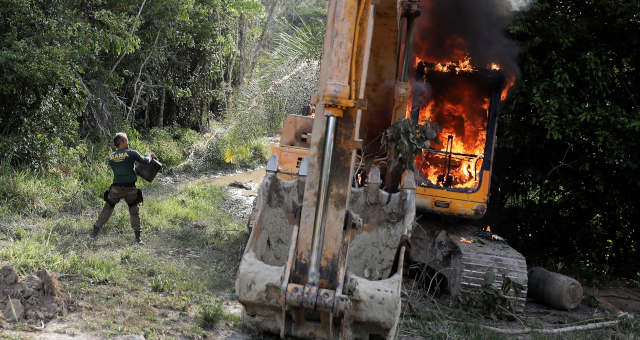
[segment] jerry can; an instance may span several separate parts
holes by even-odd
[[[149,164],[142,163],[138,163],[134,169],[136,174],[144,179],[151,183],[156,176],[158,172],[162,167],[162,164],[156,159],[152,159]]]

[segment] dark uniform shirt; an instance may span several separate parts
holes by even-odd
[[[137,151],[129,149],[122,150],[117,150],[109,155],[109,164],[113,171],[114,174],[113,185],[124,184],[133,184],[137,181],[137,176],[134,170],[134,165],[135,161],[147,163],[151,161],[150,157],[142,157]]]

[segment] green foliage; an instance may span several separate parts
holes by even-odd
[[[217,302],[201,305],[199,312],[198,319],[199,326],[206,329],[214,329],[219,321],[225,317],[225,314],[221,304]]]
[[[520,58],[522,74],[503,110],[505,114],[501,117],[492,186],[492,205],[489,209],[489,222],[532,262],[552,267],[563,267],[570,272],[580,272],[585,278],[594,279],[613,274],[633,277],[640,267],[636,260],[640,254],[640,202],[634,194],[640,189],[640,138],[640,105],[636,89],[640,84],[640,39],[640,27],[636,14],[640,12],[640,3],[625,1],[555,1],[539,0],[518,16],[509,29],[510,35],[520,43],[522,51]]]
[[[404,119],[396,122],[389,127],[382,135],[382,144],[385,148],[389,156],[391,154],[392,164],[399,165],[402,170],[409,169],[413,169],[416,155],[420,153],[422,149],[429,148],[431,141],[440,142],[436,139],[437,133],[440,129],[437,123],[431,124],[430,120],[421,125],[415,123],[410,119]]]
[[[151,288],[153,292],[169,292],[173,289],[174,285],[173,281],[165,277],[161,276],[156,276],[158,277],[154,277],[151,284]]]
[[[287,29],[280,33],[275,40],[275,47],[273,53],[273,58],[272,62],[279,63],[290,61],[300,62],[317,61],[321,59],[323,51],[323,43],[325,26],[323,21],[314,20],[311,23],[301,22],[299,27],[292,24],[286,24]]]
[[[327,17],[328,1],[326,0],[307,0],[305,1],[284,1],[282,12],[282,19],[276,33],[276,37],[281,31],[290,31],[290,27],[300,27],[304,26],[308,23],[317,22],[325,22]]]
[[[117,130],[132,128],[147,130],[156,125],[169,125],[173,123],[203,131],[207,129],[210,115],[226,105],[231,90],[229,77],[247,60],[237,61],[238,50],[237,23],[241,15],[246,18],[249,43],[256,39],[259,21],[264,9],[258,0],[232,1],[228,0],[92,1],[65,0],[53,2],[40,0],[4,0],[0,6],[0,33],[3,38],[0,44],[0,127],[2,158],[6,163],[40,170],[56,163],[56,159],[67,147],[77,145],[79,137],[89,136],[104,139]],[[165,154],[170,164],[178,158],[176,154]]]
[[[6,163],[0,163],[0,217],[23,216],[33,215],[50,216],[58,212],[78,212],[90,207],[102,206],[102,193],[112,182],[112,172],[107,163],[107,157],[113,150],[111,146],[84,140],[75,147],[63,149],[55,158],[55,165],[39,171],[13,167]],[[173,126],[165,129],[153,129],[148,133],[142,134],[132,129],[127,130],[131,146],[144,154],[154,151],[166,169],[170,170],[187,159],[193,147],[202,137],[193,130]],[[140,179],[139,186],[150,185]]]
[[[4,137],[0,142],[0,149],[6,162],[13,164],[25,164],[35,168],[41,168],[50,162],[52,157],[65,145],[72,142],[78,126],[77,119],[80,115],[85,101],[75,81],[77,69],[73,63],[79,56],[77,47],[86,42],[77,32],[77,27],[68,25],[69,16],[62,2],[50,2],[34,0],[21,1],[7,0],[0,5],[0,15],[3,19],[0,25],[0,32],[3,37],[0,43],[0,102],[0,134]],[[61,40],[68,42],[60,45]]]
[[[130,147],[135,149],[144,154],[154,152],[164,167],[169,168],[175,167],[185,160],[190,154],[192,146],[197,142],[200,137],[198,133],[190,129],[181,128],[175,125],[164,129],[156,128],[151,129],[148,133],[141,134],[134,130],[127,130],[127,135],[130,141]]]
[[[287,114],[306,114],[311,97],[315,93],[319,74],[319,62],[321,57],[324,26],[322,19],[326,14],[326,2],[320,1],[310,2],[285,2],[282,15],[283,19],[276,29],[275,37],[266,42],[271,51],[259,60],[254,74],[249,75],[249,80],[234,91],[223,124],[227,133],[196,151],[196,168],[203,169],[214,167],[236,166],[249,167],[266,160],[268,152],[262,139],[264,135],[276,132],[281,128]],[[304,14],[300,18],[297,14]]]
[[[176,125],[202,131],[210,130],[210,118],[227,121],[226,126],[251,141],[279,129],[286,114],[303,112],[317,83],[318,63],[322,49],[323,19],[326,15],[326,1],[286,2],[276,12],[276,32],[260,32],[266,9],[259,0],[227,0],[91,1],[65,0],[52,3],[41,0],[4,0],[0,8],[2,41],[0,45],[0,148],[3,152],[1,160],[7,164],[41,171],[56,163],[71,148],[84,144],[79,139],[87,137],[93,141],[108,140],[113,132],[136,129],[152,136],[143,138],[155,144],[153,126]],[[171,167],[184,155],[176,151],[175,143],[156,144],[157,153]],[[243,73],[255,59],[257,63],[251,84],[242,84]],[[263,49],[274,52],[263,58],[255,46],[262,33],[266,36]],[[233,127],[237,121],[247,118],[257,127]],[[245,147],[235,155],[227,154],[227,158],[237,159],[248,153]],[[179,148],[184,145],[174,137]],[[144,152],[148,148],[138,145]],[[227,139],[239,140],[236,136]]]
[[[269,155],[269,151],[263,138],[252,137],[243,138],[237,131],[232,130],[226,134],[217,138],[213,139],[207,143],[198,147],[194,153],[196,169],[201,171],[211,169],[238,168],[252,168],[267,161]]]

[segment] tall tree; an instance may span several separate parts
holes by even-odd
[[[251,58],[249,73],[253,73],[254,68],[262,50],[268,30],[273,20],[276,8],[280,0],[272,0],[271,4],[269,8],[267,16],[263,24],[260,36],[254,52]]]
[[[45,0],[0,0],[0,34],[4,37],[0,43],[0,126],[3,138],[0,142],[5,160],[15,164],[42,166],[54,159],[57,152],[82,136],[106,136],[112,131],[129,127],[148,128],[155,124],[162,125],[175,123],[205,130],[211,109],[227,99],[232,89],[230,77],[248,65],[243,57],[247,47],[255,41],[264,9],[259,0],[128,0],[106,1],[66,0],[52,2]],[[237,29],[239,20],[245,23],[241,38]]]
[[[589,270],[596,265],[602,275],[610,272],[631,276],[639,275],[640,235],[640,201],[634,195],[640,188],[640,137],[640,97],[635,89],[640,88],[640,2],[617,0],[592,1],[538,0],[525,12],[521,13],[510,28],[510,35],[521,43],[522,51],[520,61],[522,76],[506,104],[500,121],[494,185],[492,189],[493,206],[489,210],[490,218],[508,238],[539,263],[551,258]]]

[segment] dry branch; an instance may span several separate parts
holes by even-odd
[[[513,335],[517,335],[526,334],[534,332],[544,334],[557,334],[576,331],[591,330],[603,328],[616,326],[621,320],[613,320],[604,322],[592,323],[583,325],[559,328],[552,329],[542,328],[529,328],[529,327],[522,329],[505,329],[482,325],[479,326],[482,328],[494,332],[502,334]]]
[[[131,30],[129,36],[132,37],[135,29],[136,27],[135,23],[137,22],[146,3],[146,0],[143,0],[135,19],[131,26]],[[116,62],[112,67],[110,71],[110,75],[113,74],[113,73],[126,54],[125,51],[121,52]]]

